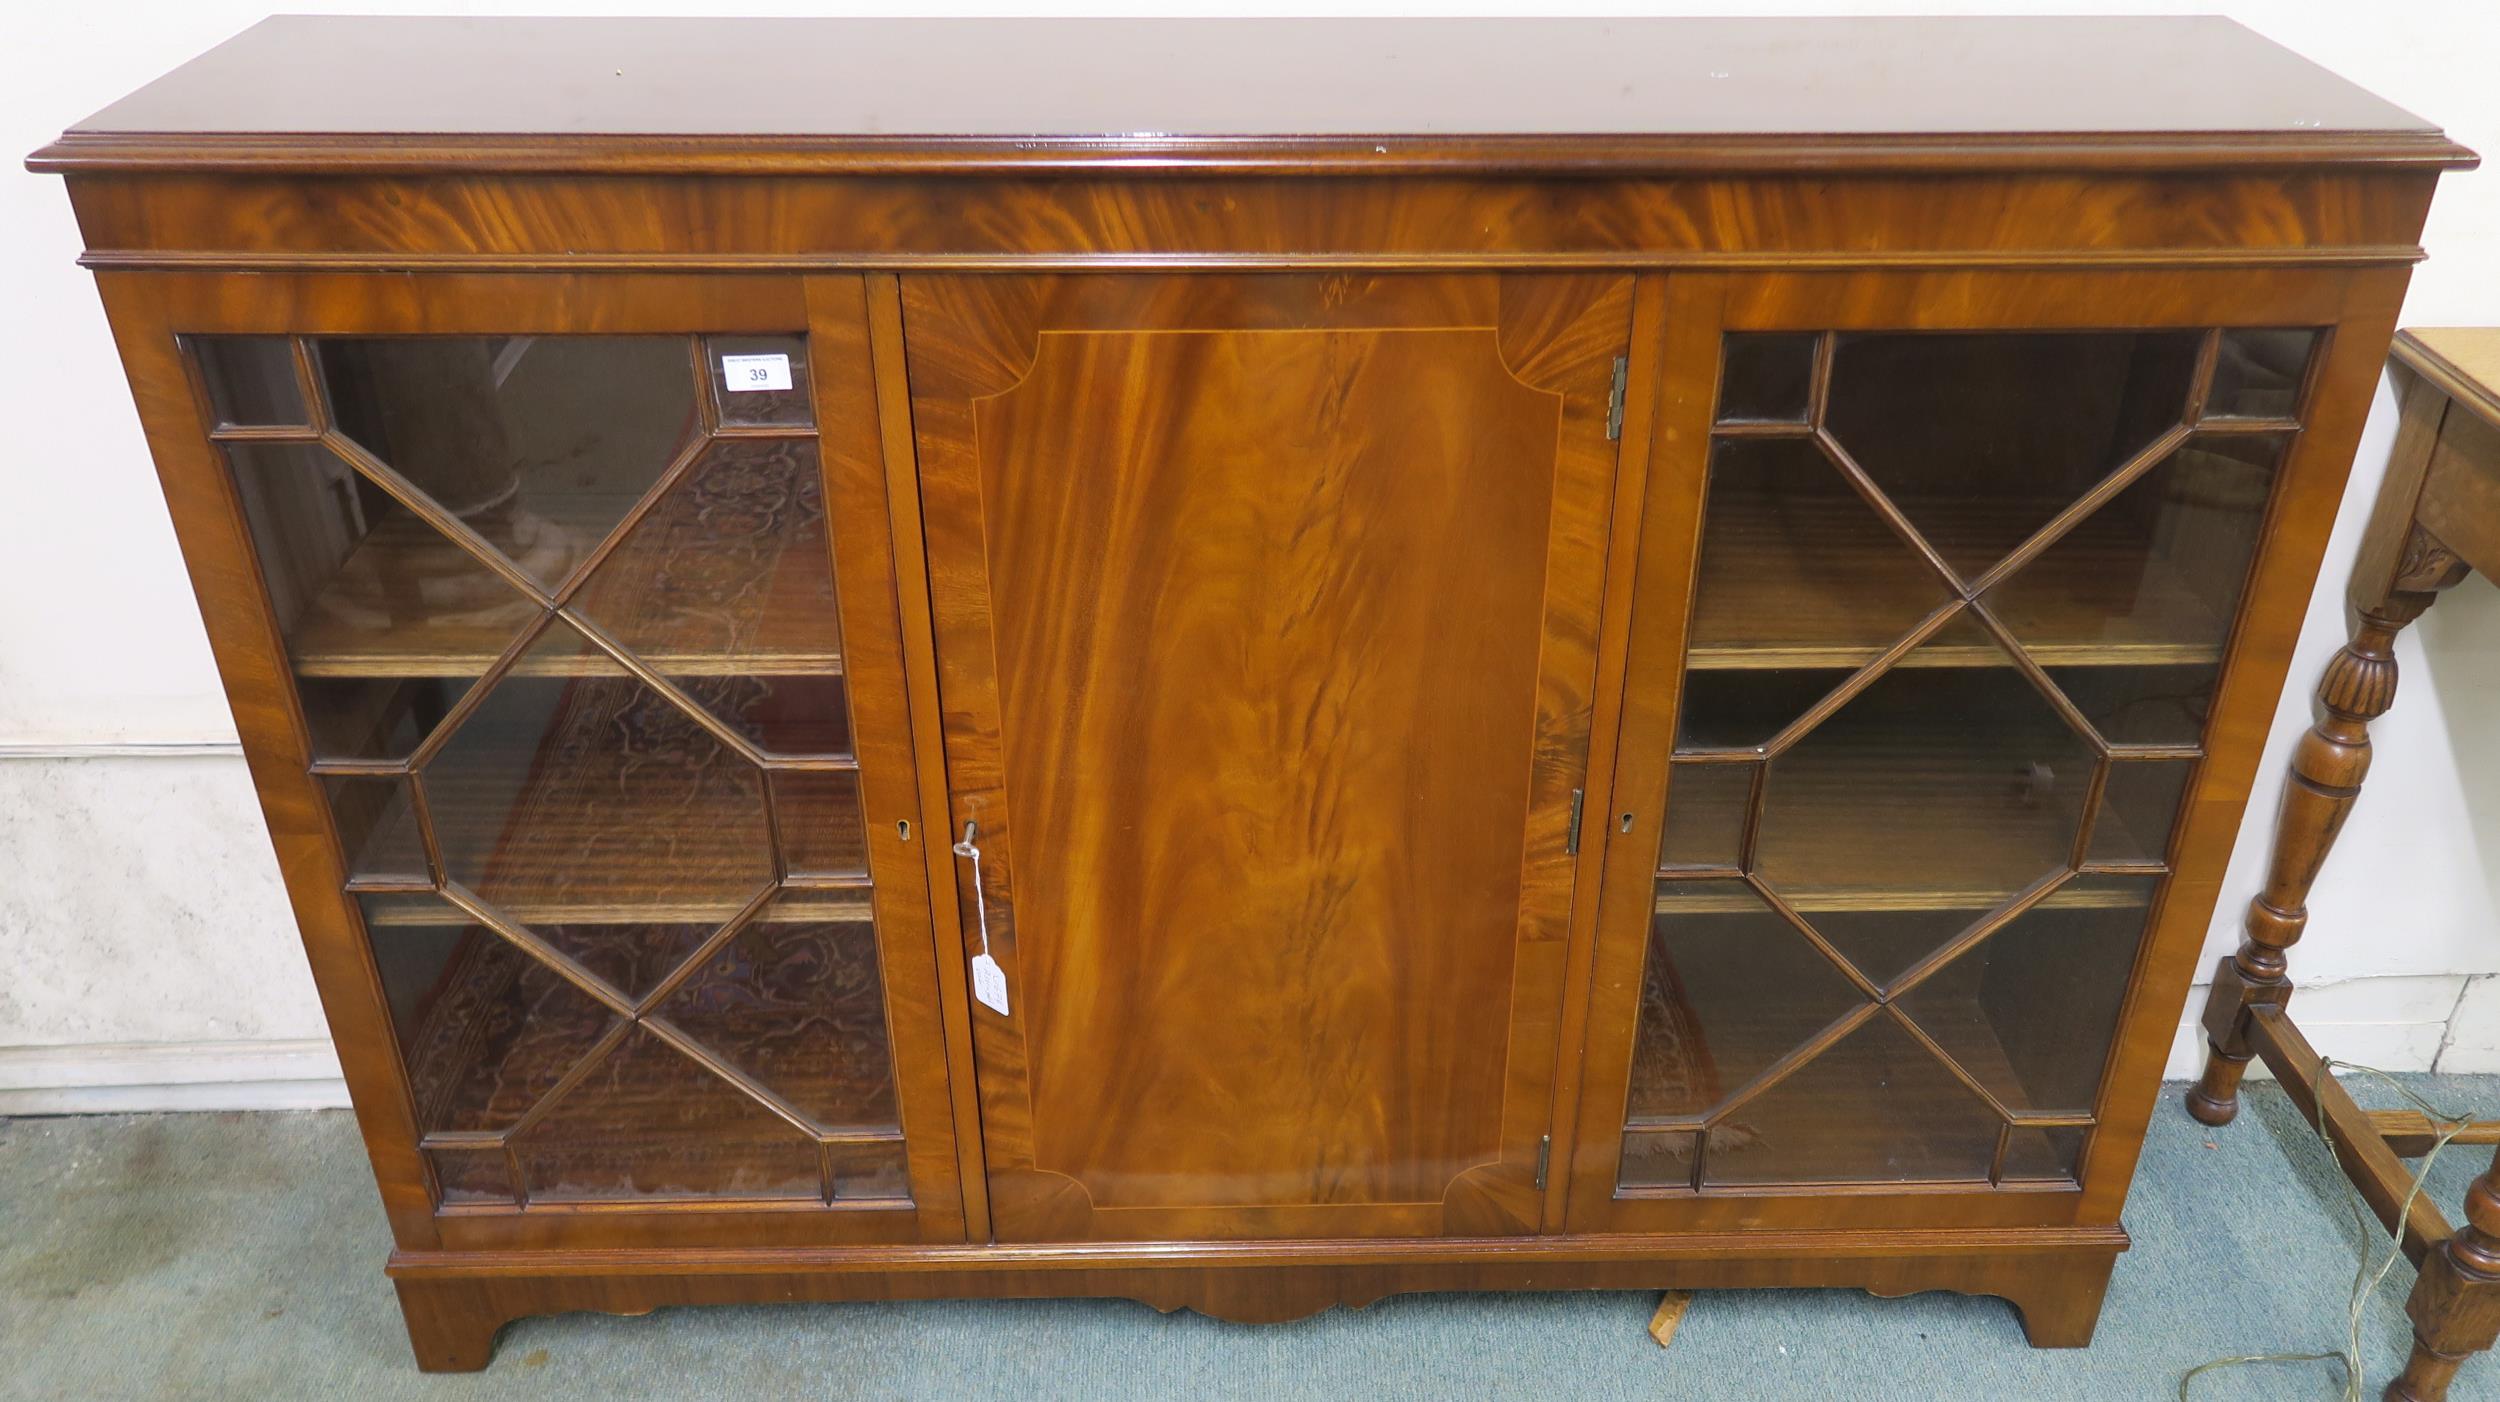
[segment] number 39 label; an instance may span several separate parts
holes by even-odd
[[[790,360],[786,353],[724,355],[721,360],[725,388],[730,392],[787,391],[792,388]]]

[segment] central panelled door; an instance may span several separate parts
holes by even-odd
[[[986,950],[1003,972],[1003,994],[971,1010],[993,1216],[1002,1241],[1515,1234],[1535,1231],[1571,884],[1571,812],[1585,773],[1596,625],[1614,464],[1608,389],[1632,319],[1629,277],[1442,275],[936,276],[903,280],[904,325],[935,607],[952,817],[966,961]]]

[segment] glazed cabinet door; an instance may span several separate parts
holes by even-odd
[[[2123,1184],[2177,1004],[2144,988],[2184,985],[2307,587],[2275,599],[2256,662],[2239,667],[2253,566],[2307,577],[2341,466],[2303,441],[2346,292],[2337,277],[2263,274],[1675,276],[1608,814],[1583,1081],[1567,1217],[1573,1231],[2070,1221],[2096,1172]],[[2306,544],[2268,552],[2270,518],[2293,481],[2306,482]],[[2139,977],[2157,946],[2170,972]]]
[[[975,1049],[993,1221],[1000,1240],[1496,1235],[1535,1231],[1570,900],[1574,791],[1582,787],[1605,530],[1615,458],[1608,393],[1632,321],[1629,277],[1453,275],[905,277],[901,306],[926,517],[965,958],[973,964]]]
[[[859,280],[338,278],[107,280],[107,288],[354,1089],[407,1245],[960,1239],[963,1232],[920,852],[864,298]]]

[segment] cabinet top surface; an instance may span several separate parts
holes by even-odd
[[[80,123],[31,161],[37,169],[169,168],[926,169],[1058,166],[1389,170],[1489,166],[1560,171],[1825,166],[2214,165],[2388,160],[2450,164],[2468,157],[2427,123],[2228,20],[2216,18],[2028,18],[1733,20],[867,20],[280,17],[267,20]]]

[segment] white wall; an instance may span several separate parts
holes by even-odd
[[[58,181],[0,169],[0,570],[0,1109],[314,1103],[337,1097],[323,1031],[155,483]],[[2499,1068],[2500,886],[2500,604],[2500,592],[2478,579],[2459,589],[2399,644],[2406,683],[2358,814],[2316,894],[2311,937],[2297,955],[2305,1023],[2328,1051],[2389,1067]],[[10,7],[0,19],[0,155],[30,152],[70,123],[258,18],[269,0],[145,0],[141,3]],[[2500,162],[2500,106],[2489,64],[2500,51],[2500,8],[2487,0],[2304,1],[2219,8],[2432,120]],[[2237,910],[2257,883],[2283,754],[2307,719],[2306,686],[2341,638],[2340,585],[2393,431],[2384,394],[2367,438],[2213,936],[2213,953],[2230,947]],[[2500,324],[2500,174],[2475,173],[2443,182],[2405,319],[2412,324]],[[2214,3],[1879,5],[1823,2],[1797,6],[1590,6],[1627,12],[2077,12],[2212,11]],[[526,0],[511,5],[288,5],[288,9],[492,13],[717,12],[712,5]],[[742,12],[828,12],[818,6],[732,6]]]

